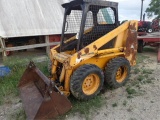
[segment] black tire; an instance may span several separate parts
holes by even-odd
[[[113,88],[117,88],[123,86],[127,81],[129,77],[130,73],[130,64],[128,60],[122,57],[119,57],[115,58],[109,61],[110,62],[106,65],[105,70],[105,81],[107,84],[108,85]],[[121,78],[116,78],[118,73],[119,73],[119,69],[121,69],[120,74]]]
[[[94,97],[99,93],[102,88],[104,81],[104,75],[101,69],[95,65],[91,64],[87,64],[83,65],[76,70],[71,77],[70,84],[70,88],[72,95],[76,98],[80,100],[88,100]],[[91,81],[91,87],[86,85],[86,86],[92,88],[89,90],[92,90],[93,90],[93,91],[89,94],[86,94],[85,86],[83,85],[85,85],[85,81],[87,80],[89,76],[93,76],[91,75],[95,76],[93,75],[97,76],[98,79],[94,78],[94,82],[92,83]],[[96,89],[94,88],[94,91],[93,88],[92,87],[93,85],[97,87]],[[98,82],[98,86],[97,84]],[[86,89],[88,90],[90,89]]]
[[[148,33],[152,33],[153,31],[152,27],[151,29],[150,27],[147,31]]]
[[[143,51],[143,47],[144,45],[143,40],[138,40],[138,50],[137,48],[138,53],[142,53]]]

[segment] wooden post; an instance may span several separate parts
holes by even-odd
[[[6,54],[5,47],[6,49],[4,38],[3,40],[0,36],[0,40],[2,51],[2,55],[5,56],[6,56]]]
[[[49,57],[50,51],[50,46],[46,46],[46,52]],[[49,43],[47,44],[51,43],[49,41],[49,36],[45,36],[45,43]]]

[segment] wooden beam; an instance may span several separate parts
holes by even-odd
[[[0,48],[1,51],[0,52],[2,52],[2,55],[5,56],[6,56],[6,50],[5,52],[6,46],[5,45],[4,38],[3,40],[0,36],[1,50]]]
[[[50,51],[50,46],[46,46],[46,52],[49,57]],[[45,43],[48,44],[50,43],[49,38],[49,36],[45,36]]]
[[[19,46],[14,47],[10,47],[4,48],[4,50],[9,51],[21,50],[25,49],[29,49],[34,48],[43,47],[55,45],[57,45],[61,42],[53,42],[51,43],[44,43],[31,45]]]

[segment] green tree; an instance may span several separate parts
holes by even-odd
[[[151,1],[147,9],[146,10],[147,15],[149,18],[153,16],[154,15],[157,17],[155,18],[160,18],[160,0],[151,0]]]

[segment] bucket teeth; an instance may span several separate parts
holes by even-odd
[[[28,120],[41,119],[49,119],[54,118],[59,115],[61,115],[65,113],[70,110],[72,106],[69,100],[64,96],[60,90],[56,90],[60,92],[58,92],[54,91],[53,86],[54,86],[54,82],[50,80],[37,68],[33,62],[30,62],[27,68],[22,76],[18,86],[20,91],[20,98],[21,96],[23,106]],[[59,89],[56,87],[55,85],[55,89]]]

